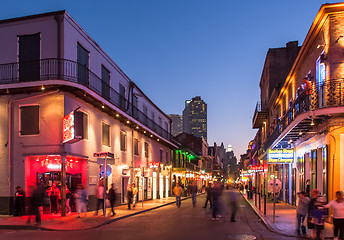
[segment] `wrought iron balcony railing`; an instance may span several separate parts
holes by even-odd
[[[129,101],[94,73],[90,71],[87,67],[81,65],[74,61],[63,59],[44,59],[37,61],[4,64],[0,64],[0,84],[11,84],[15,83],[39,81],[54,80],[61,80],[68,81],[80,84],[95,92],[100,96],[107,100],[126,113],[162,137],[168,140],[172,139],[171,134],[151,119]]]
[[[321,85],[312,84],[311,89],[305,89],[295,100],[290,106],[288,110],[282,118],[278,122],[276,127],[268,137],[263,145],[259,150],[259,154],[266,152],[283,131],[294,121],[297,116],[303,113],[314,110],[324,108],[329,108],[333,107],[344,106],[344,80],[343,79],[339,80],[328,81]]]
[[[253,117],[252,122],[252,126],[253,128],[257,128],[261,127],[266,120],[267,116],[268,109],[267,108],[267,103],[261,102],[257,102],[257,103]]]

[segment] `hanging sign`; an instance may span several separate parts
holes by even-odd
[[[63,117],[62,122],[62,142],[65,143],[73,143],[83,139],[83,113],[81,112],[74,111]]]
[[[270,164],[282,164],[293,163],[294,161],[294,149],[268,149],[267,159],[267,163]]]
[[[252,172],[264,172],[264,165],[253,165],[249,167]]]
[[[150,162],[149,165],[150,168],[159,168],[160,164],[160,162]]]

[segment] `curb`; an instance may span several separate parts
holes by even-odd
[[[81,229],[56,229],[45,227],[29,225],[0,225],[0,230],[6,230],[4,229],[11,230],[34,230],[55,231],[79,231],[95,229],[112,223],[124,219],[137,215],[157,209],[170,205],[177,203],[175,202],[177,201],[173,201],[168,203],[167,203],[157,206],[143,210],[133,213],[116,218],[108,220],[102,223],[95,226],[90,227]],[[182,201],[192,198],[190,197],[186,197],[182,199],[180,200]],[[197,196],[202,195],[201,193]]]
[[[295,235],[287,234],[273,228],[258,211],[246,198],[242,193],[241,194],[243,198],[251,208],[261,221],[264,226],[271,232],[284,236],[289,237],[293,237],[305,239],[309,239],[310,238],[305,236],[299,235]]]

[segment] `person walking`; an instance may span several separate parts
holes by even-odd
[[[236,214],[238,206],[237,207],[238,203],[239,197],[237,192],[233,189],[231,189],[229,193],[229,198],[230,206],[232,211],[231,218],[231,222],[236,222]]]
[[[135,183],[132,183],[132,193],[133,205],[131,206],[135,207],[137,200],[138,189],[136,188]]]
[[[77,187],[77,189],[74,195],[76,202],[76,209],[78,214],[78,218],[80,218],[80,214],[83,212],[85,212],[85,216],[86,216],[87,208],[87,193],[83,186],[84,185],[78,184]]]
[[[17,190],[15,194],[15,216],[21,216],[25,215],[25,193],[20,186],[17,186],[16,188]]]
[[[207,208],[208,201],[210,204],[210,209],[211,209],[213,204],[212,201],[211,191],[212,189],[211,182],[205,189],[207,196],[206,195],[206,200],[205,204],[203,208]]]
[[[104,192],[105,190],[103,181],[100,181],[98,186],[97,189],[96,193],[97,197],[97,206],[95,215],[98,215],[98,212],[101,207],[103,210],[103,215],[105,216],[106,213],[104,203]]]
[[[344,238],[344,205],[343,192],[341,191],[337,191],[336,194],[336,199],[331,201],[327,204],[322,207],[327,208],[328,208],[332,207],[333,211],[333,222],[334,226],[333,230],[334,234],[334,239],[336,240],[338,239],[343,240]]]
[[[71,209],[70,204],[71,193],[67,186],[68,185],[65,185],[66,199],[66,206],[67,214],[70,214],[71,213]]]
[[[299,200],[296,212],[297,212],[297,233],[300,234],[302,230],[302,234],[306,234],[306,228],[304,225],[304,221],[306,217],[308,209],[308,205],[310,201],[310,199],[306,196],[306,192],[302,191],[303,192],[298,193]]]
[[[129,184],[127,190],[128,209],[129,211],[131,208],[132,199],[133,197],[132,188]]]
[[[321,196],[319,190],[315,189],[314,189],[310,192],[310,196],[311,198],[308,205],[308,209],[307,214],[308,214],[307,219],[307,226],[311,231],[311,238],[314,239],[316,234],[315,224],[313,223],[312,219],[314,212],[315,208],[316,210],[316,205],[317,197]],[[307,196],[307,191],[306,194]]]
[[[181,196],[183,192],[183,190],[180,186],[179,183],[177,183],[173,190],[174,195],[175,193],[176,201],[176,205],[179,209],[181,205]]]
[[[112,214],[112,216],[116,215],[115,210],[114,212],[114,208],[116,200],[116,193],[114,188],[114,184],[111,184],[111,187],[108,194],[108,200],[109,198]]]
[[[213,204],[212,213],[212,220],[219,220],[218,216],[220,208],[220,203],[221,189],[220,184],[216,182],[213,186],[212,191]]]
[[[60,190],[57,186],[56,182],[53,182],[52,186],[47,190],[48,195],[50,198],[50,205],[51,213],[54,214],[58,214],[59,210],[59,201],[61,198]]]
[[[193,207],[196,207],[196,201],[198,190],[198,188],[195,181],[193,181],[193,182],[189,187],[189,192],[192,198],[192,203]]]
[[[41,225],[41,216],[40,207],[43,206],[44,202],[43,200],[44,198],[45,193],[43,189],[39,187],[34,188],[36,187],[31,186],[30,189],[31,196],[30,200],[28,217],[27,222],[27,224],[30,224],[32,215],[36,215],[35,216],[36,225]]]

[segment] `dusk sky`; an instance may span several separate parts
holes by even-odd
[[[265,1],[199,0],[113,0],[109,1],[39,0],[27,1],[3,0],[0,9],[0,19],[4,19],[65,9],[76,21],[109,55],[123,70],[165,113],[182,113],[185,100],[199,95],[208,103],[208,139],[209,145],[222,142],[226,145],[231,144],[237,157],[245,152],[249,141],[254,138],[256,130],[252,130],[252,118],[256,103],[259,99],[259,83],[266,54],[269,48],[284,47],[288,41],[298,40],[301,45],[321,5],[327,1],[313,0]]]

